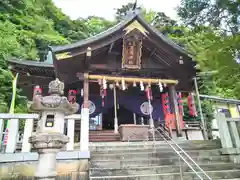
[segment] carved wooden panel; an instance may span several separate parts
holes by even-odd
[[[128,34],[127,33],[123,39],[123,44],[122,63],[122,68],[133,69],[140,69],[141,67],[142,46],[142,37],[141,33],[137,30],[134,30]]]

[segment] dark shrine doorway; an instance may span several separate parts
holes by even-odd
[[[133,112],[127,109],[123,106],[119,105],[119,108],[117,110],[118,121],[118,125],[125,124],[134,124],[133,116]],[[102,115],[102,126],[103,130],[114,130],[114,107],[108,109],[108,111]]]
[[[118,123],[119,125],[124,124],[134,124],[133,116],[133,112],[127,109],[123,106],[119,105],[118,114]]]
[[[114,128],[114,107],[111,108],[106,111],[108,112],[103,113],[102,116],[102,129],[105,130],[113,130]]]

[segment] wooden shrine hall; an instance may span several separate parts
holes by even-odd
[[[84,125],[84,137],[78,137],[83,145],[87,145],[88,141],[85,137],[89,136],[89,132],[98,131],[106,131],[118,134],[137,129],[152,128],[163,122],[166,126],[176,129],[177,136],[181,136],[183,125],[181,99],[181,94],[178,92],[193,92],[193,78],[196,74],[195,63],[186,51],[151,26],[143,19],[139,13],[134,11],[127,15],[123,21],[111,28],[97,35],[75,43],[61,46],[53,46],[49,47],[46,61],[42,62],[31,61],[9,60],[11,71],[19,73],[19,85],[23,90],[26,96],[31,100],[34,87],[38,85],[43,89],[43,93],[46,93],[47,85],[52,79],[57,78],[64,82],[65,86],[65,95],[68,96],[70,101],[77,101],[80,105],[79,113],[81,113],[81,124],[75,124],[75,132],[79,134],[79,127]]]

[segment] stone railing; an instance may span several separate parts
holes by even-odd
[[[240,138],[239,134],[240,128],[240,118],[226,118],[224,114],[222,113],[218,113],[216,116],[218,126],[219,130],[219,134],[221,141],[223,149],[224,148],[240,148]]]
[[[30,136],[34,133],[34,121],[36,122],[39,118],[39,114],[10,114],[0,113],[0,130],[1,148],[2,152],[8,153],[12,153],[16,152],[17,144],[21,144],[22,148],[20,146],[21,152],[30,152],[31,150],[31,145],[28,141]],[[78,114],[73,114],[75,115],[66,116],[65,119],[67,123],[67,135],[69,138],[69,144],[68,142],[65,150],[70,151],[74,150],[74,139],[75,125],[75,121],[80,121],[82,115]],[[5,152],[2,148],[3,139],[4,135],[4,120],[8,120],[8,138],[7,143],[5,146]],[[25,121],[24,130],[22,138],[21,143],[19,143],[19,120],[23,120]]]
[[[222,146],[222,154],[226,155],[230,155],[230,160],[231,160],[236,163],[240,163],[240,135],[239,137],[240,131],[240,118],[226,118],[224,114],[222,113],[218,113],[216,116],[219,133],[220,138]]]

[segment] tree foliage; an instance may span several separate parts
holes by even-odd
[[[51,0],[2,0],[0,3],[0,95],[0,112],[7,112],[12,92],[11,86],[12,80],[12,75],[8,68],[6,60],[10,58],[15,57],[22,59],[41,61],[45,61],[46,47],[49,45],[54,45],[65,44],[83,39],[100,32],[105,29],[112,26],[115,22],[110,22],[102,18],[92,17],[85,19],[72,20],[53,4]],[[18,92],[17,105],[16,109],[19,113],[21,111],[26,111],[26,101],[24,104],[20,89]]]
[[[186,42],[186,48],[195,54],[195,58],[199,64],[201,71],[213,71],[218,72],[213,75],[213,80],[215,83],[216,94],[220,96],[232,98],[240,98],[239,92],[240,88],[240,80],[239,53],[240,47],[239,22],[240,18],[239,5],[240,5],[239,1],[233,1],[219,0],[215,1],[207,0],[182,0],[180,5],[178,8],[178,14],[186,27],[188,27],[187,38],[180,40]]]

